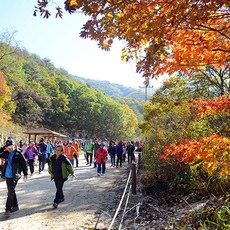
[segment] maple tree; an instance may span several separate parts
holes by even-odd
[[[222,112],[220,111],[229,112],[230,110],[230,99],[227,94],[226,95],[216,98],[212,99],[198,98],[194,100],[190,100],[191,107],[190,107],[192,111],[196,113],[199,118],[202,118],[205,114],[208,115],[215,113]]]
[[[190,165],[197,164],[201,163],[203,168],[208,174],[217,173],[222,176],[229,176],[230,174],[229,166],[230,158],[230,139],[227,137],[223,137],[214,133],[213,135],[196,140],[185,139],[181,139],[178,144],[173,143],[165,147],[164,155],[160,159],[167,159],[167,157],[172,156],[179,162],[183,162]],[[230,99],[227,94],[221,97],[210,99],[203,99],[199,98],[189,101],[191,113],[195,113],[198,119],[202,118],[206,115],[217,114],[223,112],[229,115],[230,109]]]
[[[172,156],[180,162],[183,162],[191,165],[194,164],[200,164],[201,162],[203,168],[208,174],[217,173],[222,176],[229,176],[230,174],[229,164],[230,160],[230,138],[222,137],[218,135],[211,135],[210,137],[204,138],[200,140],[185,140],[181,139],[180,143],[177,145],[173,144],[165,147],[165,155],[161,156],[161,159],[165,159],[169,156]]]
[[[115,38],[126,41],[126,46],[123,50],[123,59],[127,61],[133,58],[137,63],[137,72],[142,73],[144,77],[156,77],[160,74],[166,73],[171,74],[179,70],[189,74],[193,71],[197,71],[204,68],[210,64],[218,68],[224,65],[224,63],[230,60],[230,0],[200,0],[202,1],[192,0],[187,1],[181,0],[176,1],[162,0],[138,0],[66,0],[64,3],[64,9],[70,13],[80,10],[85,14],[91,17],[84,25],[81,33],[81,37],[96,40],[102,49],[109,50]],[[46,18],[50,17],[50,12],[48,6],[56,1],[43,0],[39,0],[33,15],[39,13]],[[57,10],[56,17],[62,17],[63,14],[61,6],[57,5],[56,10]]]

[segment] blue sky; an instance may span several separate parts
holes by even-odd
[[[49,58],[56,67],[61,67],[68,71],[69,73],[77,76],[99,80],[107,80],[111,82],[116,83],[130,87],[137,88],[143,85],[143,79],[140,75],[136,74],[135,68],[135,64],[127,63],[122,62],[120,57],[123,44],[124,43],[116,41],[109,52],[99,49],[96,42],[89,39],[83,39],[78,36],[80,32],[83,24],[86,20],[86,17],[80,13],[70,15],[65,11],[63,19],[56,19],[54,16],[48,19],[44,19],[40,16],[34,17],[33,13],[37,0],[0,0],[0,34],[7,30],[12,31],[17,31],[15,38],[21,44],[19,45],[30,52],[38,55],[42,58]],[[159,86],[159,81],[151,80],[150,84],[155,87]],[[56,0],[61,7],[65,0]],[[54,10],[52,15],[55,15]]]

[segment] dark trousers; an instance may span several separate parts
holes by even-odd
[[[128,163],[133,163],[131,162],[135,161],[135,157],[134,153],[129,153],[128,156]]]
[[[105,163],[100,163],[102,164],[97,164],[97,171],[99,175],[101,173],[101,171],[103,175],[105,172],[106,166],[105,168]],[[102,171],[101,170],[102,168]]]
[[[61,178],[57,179],[54,179],[55,184],[56,188],[56,193],[54,201],[54,203],[58,203],[57,204],[63,201],[64,199],[63,188],[64,182],[65,181]]]
[[[87,164],[90,163],[91,166],[92,162],[93,153],[90,153],[86,152],[86,156]]]
[[[115,155],[111,154],[113,155],[110,155],[111,159],[111,165],[114,166],[115,166]]]
[[[34,172],[34,159],[29,159],[28,162],[30,170],[30,173],[33,174]]]
[[[45,162],[46,158],[45,154],[40,154],[38,158],[39,160],[39,172],[43,171],[45,166]]]
[[[14,207],[18,206],[18,203],[15,191],[15,188],[17,184],[18,183],[14,181],[13,178],[6,178],[6,182],[8,191],[7,196],[6,206],[6,210],[7,210],[11,211]]]
[[[130,154],[128,154],[128,163],[132,163],[132,155]]]
[[[117,160],[116,164],[117,168],[119,163],[121,167],[122,165],[122,154],[117,154]]]
[[[74,157],[76,161],[76,167],[78,167],[78,159],[77,155],[74,154]]]

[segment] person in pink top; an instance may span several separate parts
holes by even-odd
[[[25,157],[27,160],[30,170],[31,176],[33,176],[34,170],[34,163],[36,159],[36,157],[38,153],[38,151],[36,147],[34,142],[32,141],[30,141],[29,146],[26,148],[25,153]]]
[[[98,174],[96,175],[100,176],[102,172],[102,176],[103,175],[105,174],[106,166],[106,162],[108,154],[108,152],[106,148],[103,147],[105,146],[101,143],[99,148],[96,151],[95,159],[97,164],[97,172]]]

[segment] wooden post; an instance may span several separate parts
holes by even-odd
[[[138,169],[142,168],[141,167],[142,161],[142,152],[138,152]]]
[[[132,163],[132,194],[136,194],[136,163]]]

